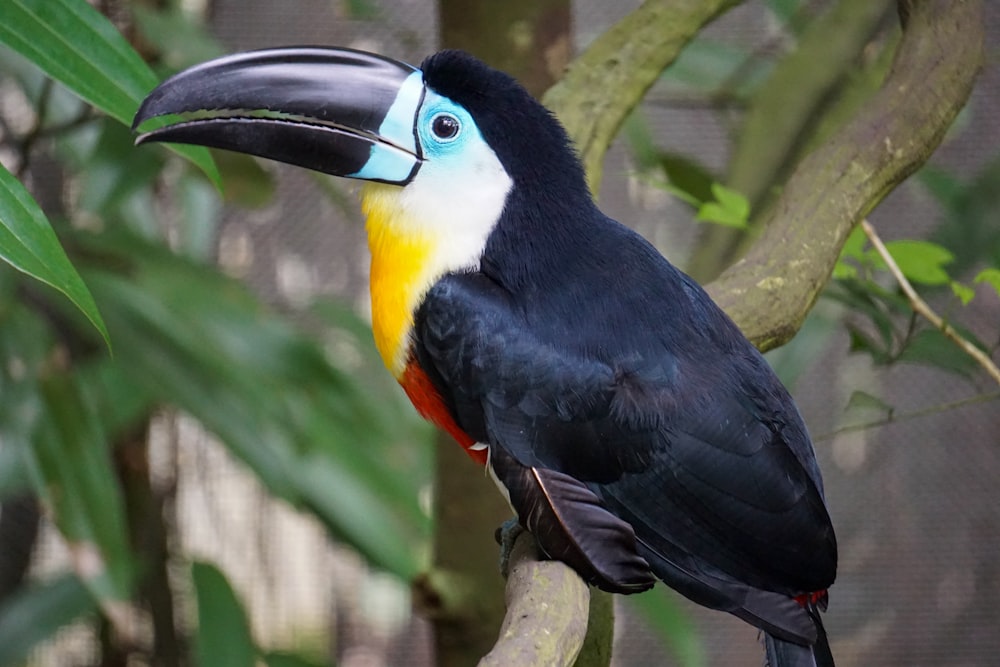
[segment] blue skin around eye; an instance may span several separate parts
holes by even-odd
[[[417,136],[425,159],[442,159],[449,155],[458,155],[470,141],[483,140],[467,110],[432,91],[424,91],[421,72],[416,71],[407,78],[378,130],[378,134],[396,146],[378,142],[372,144],[370,156],[363,168],[349,176],[355,178],[404,183],[411,177],[416,159],[413,154],[417,152],[413,129],[414,118],[416,114]],[[461,129],[455,137],[444,139],[436,138],[431,129],[433,118],[442,113],[450,114],[459,121]]]
[[[418,130],[419,138],[426,157],[432,158],[441,157],[448,153],[455,154],[461,152],[465,144],[479,134],[471,117],[466,110],[449,100],[428,90],[425,100],[424,107],[420,114],[420,122]],[[457,119],[460,125],[459,133],[454,137],[443,139],[436,137],[432,131],[433,119],[443,113],[448,114]]]
[[[414,117],[423,94],[422,72],[416,70],[404,82],[378,130],[379,135],[400,148],[376,141],[372,144],[370,157],[362,168],[348,177],[379,180],[393,182],[406,182],[414,168],[416,148],[413,130]]]

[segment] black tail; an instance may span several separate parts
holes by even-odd
[[[835,667],[827,636],[817,611],[814,607],[810,607],[809,611],[815,622],[817,631],[817,639],[814,645],[801,645],[779,639],[763,632],[767,667]]]

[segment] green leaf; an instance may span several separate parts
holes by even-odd
[[[953,275],[962,275],[978,266],[1000,266],[1000,227],[997,223],[997,212],[1000,208],[1000,155],[996,155],[969,179],[956,182],[953,176],[947,184],[934,187],[935,195],[942,204],[942,219],[930,239],[950,249],[956,256],[955,264],[949,265]]]
[[[221,220],[222,202],[216,191],[202,179],[186,175],[179,180],[177,187],[177,194],[183,213],[178,222],[175,248],[179,252],[201,261],[211,261],[216,247],[218,227]]]
[[[951,281],[950,286],[953,292],[961,301],[963,305],[968,305],[975,296],[975,290],[962,283],[955,281]]]
[[[947,170],[929,164],[923,166],[916,175],[915,179],[924,185],[933,197],[947,210],[953,209],[963,196],[964,187],[956,175]]]
[[[108,20],[83,0],[5,0],[5,16],[0,25],[0,40],[32,61],[52,77],[76,92],[81,98],[129,126],[137,102],[158,83],[154,74]]]
[[[885,243],[888,251],[906,278],[912,282],[931,286],[948,284],[951,279],[944,266],[952,262],[954,257],[950,251],[935,243],[917,240],[899,240]],[[884,262],[871,249],[873,265],[883,269],[887,268]]]
[[[866,242],[866,237],[862,228],[858,225],[852,231],[842,247],[838,260],[833,269],[833,278],[840,280],[858,278],[858,267],[844,260],[851,259],[863,264],[867,261],[863,248]]]
[[[62,292],[81,310],[99,332],[110,347],[110,341],[106,327],[89,290],[70,262],[43,212],[28,192],[14,176],[0,165],[0,258],[18,270]]]
[[[123,497],[110,458],[108,439],[86,388],[81,387],[77,378],[61,375],[53,375],[42,380],[41,387],[46,409],[35,438],[31,466],[37,492],[49,508],[59,529],[82,564],[88,568],[84,583],[98,599],[108,602],[127,599],[135,569],[128,546]]]
[[[894,411],[894,407],[873,394],[860,390],[856,390],[852,392],[844,411],[855,410],[874,410],[880,413],[890,413]]]
[[[213,151],[213,156],[225,180],[224,196],[226,201],[247,208],[261,208],[273,200],[276,189],[276,182],[271,172],[264,168],[258,160],[250,156],[229,151]]]
[[[678,664],[684,667],[701,667],[708,664],[704,644],[698,631],[687,612],[683,609],[680,596],[674,592],[658,587],[641,595],[630,596],[623,600],[636,608],[673,654]]]
[[[976,284],[985,283],[993,287],[993,288],[1000,297],[1000,269],[992,268],[987,268],[978,273],[973,281]]]
[[[858,277],[858,272],[857,267],[843,262],[844,261],[838,261],[835,265],[832,274],[833,278],[839,280],[853,279]]]
[[[127,126],[131,125],[132,117],[140,102],[158,82],[157,77],[111,23],[84,0],[4,0],[4,16],[0,24],[0,42],[5,43],[83,99]],[[170,148],[198,165],[217,186],[221,186],[218,172],[207,150],[201,147],[179,146]]]
[[[416,418],[411,409],[399,411],[399,387],[391,386],[391,401],[367,377],[388,377],[368,362],[371,339],[368,331],[362,356],[353,353],[358,346],[346,330],[333,330],[339,340],[329,342],[329,354],[266,310],[243,286],[212,269],[123,234],[121,238],[80,236],[79,243],[106,260],[107,267],[128,267],[122,275],[105,269],[86,274],[106,309],[106,317],[117,342],[115,362],[127,367],[142,391],[159,403],[177,406],[196,418],[254,470],[271,492],[316,514],[337,538],[350,543],[375,564],[407,579],[421,568],[421,555],[429,530],[429,518],[418,503],[420,490],[429,483],[431,462],[429,431],[423,426],[398,433],[399,424],[412,425]],[[340,348],[348,351],[341,364],[361,381],[330,363]]]
[[[865,254],[863,251],[867,238],[863,230],[860,226],[856,226],[849,235],[841,249],[840,259],[851,258],[861,261],[865,259]]]
[[[195,663],[202,667],[256,667],[256,650],[251,636],[249,624],[245,611],[222,572],[212,564],[194,561],[191,566],[191,573],[194,584],[197,604],[198,628],[195,640]]]
[[[54,636],[59,630],[81,616],[96,611],[96,605],[93,598],[77,577],[67,574],[44,583],[34,584],[20,590],[5,600],[0,608],[0,665],[16,665],[24,663],[29,657],[35,647]]]
[[[96,123],[97,142],[80,167],[81,182],[78,206],[79,212],[89,212],[105,220],[111,218],[120,203],[143,188],[148,188],[154,183],[164,164],[161,152],[137,150],[130,132],[114,121],[102,118],[100,123]]]
[[[892,361],[891,348],[884,344],[880,344],[876,341],[867,333],[863,331],[855,325],[848,323],[846,327],[848,331],[850,340],[849,349],[851,353],[860,352],[868,353],[876,364],[887,364]]]
[[[51,357],[53,341],[49,325],[36,312],[15,300],[10,292],[15,281],[21,281],[13,271],[0,271],[0,301],[3,305],[2,325],[0,329],[0,380],[0,436],[0,498],[11,494],[32,490],[28,460],[30,456],[32,438],[42,414],[42,401],[37,384],[38,371]]]
[[[972,375],[979,367],[976,361],[962,350],[938,329],[923,329],[915,334],[898,356],[897,360],[936,367],[967,377]],[[975,344],[979,343],[971,333],[963,331],[961,335]]]
[[[697,220],[711,222],[740,229],[747,229],[750,210],[750,205],[747,199],[739,193],[719,183],[712,183],[711,191],[716,201],[703,203],[697,214]]]
[[[892,314],[907,315],[911,313],[909,302],[904,298],[893,292],[889,292],[874,282],[854,279],[846,279],[831,284],[824,292],[824,296],[841,303],[857,314],[867,317],[878,332],[882,342],[878,349],[887,351],[891,350],[896,337]]]
[[[704,167],[695,161],[685,156],[666,152],[657,151],[657,162],[664,172],[670,184],[684,192],[696,201],[701,202],[710,200],[712,196],[712,188],[716,181],[712,174]]]

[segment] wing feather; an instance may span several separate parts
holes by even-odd
[[[634,593],[649,589],[656,581],[646,561],[638,555],[635,534],[630,525],[606,510],[595,494],[577,480],[560,472],[541,468],[523,466],[501,448],[491,451],[490,464],[501,483],[505,486],[522,525],[534,535],[539,545],[548,557],[568,563],[587,582],[609,592]]]
[[[561,311],[539,316],[552,302],[517,299],[480,272],[445,277],[430,290],[415,320],[415,347],[418,363],[426,370],[466,433],[490,445],[493,465],[520,517],[548,555],[565,561],[598,587],[624,592],[649,587],[647,566],[668,584],[704,605],[726,610],[793,642],[816,639],[810,618],[790,596],[826,588],[836,575],[836,544],[808,434],[789,396],[760,356],[693,282],[674,291],[693,299],[682,321],[700,321],[712,335],[690,329],[663,333],[649,323],[634,331],[596,332],[576,312]]]

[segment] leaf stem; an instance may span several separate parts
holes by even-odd
[[[934,405],[906,413],[900,414],[891,411],[886,417],[875,420],[846,425],[813,437],[813,442],[818,442],[831,439],[842,434],[884,426],[944,412],[976,404],[1000,399],[1000,391],[989,393],[981,394],[943,404]]]
[[[885,263],[909,301],[914,311],[926,319],[985,369],[996,382],[1000,385],[1000,369],[984,352],[962,336],[927,304],[917,293],[894,260],[874,228],[867,220],[863,219],[860,224],[868,239]]]

